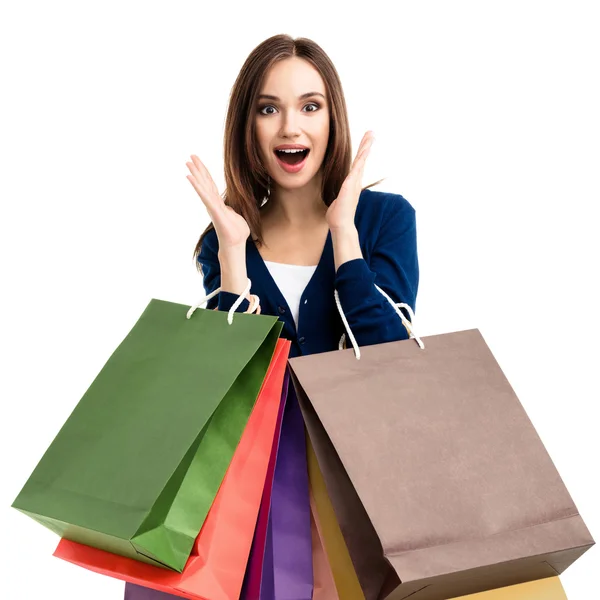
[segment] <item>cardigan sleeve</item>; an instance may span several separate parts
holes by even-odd
[[[221,286],[221,279],[220,264],[218,258],[218,239],[215,230],[213,229],[208,232],[203,241],[200,252],[198,256],[198,261],[202,267],[203,281],[204,288],[207,295]],[[239,296],[229,292],[221,291],[217,296],[210,299],[207,304],[207,309],[213,309],[217,308],[220,311],[229,311]],[[250,306],[248,299],[244,299],[235,312],[245,312]]]
[[[375,288],[375,284],[388,294],[395,303],[403,302],[409,305],[414,312],[419,279],[416,228],[416,211],[404,198],[396,194],[390,194],[390,199],[384,204],[380,228],[368,264],[364,258],[353,259],[341,265],[337,270],[335,284],[346,319],[358,345],[363,346],[407,339],[408,333],[400,318],[386,298]],[[405,309],[400,309],[409,321],[410,317]]]

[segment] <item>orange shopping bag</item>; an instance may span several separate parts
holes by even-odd
[[[257,401],[225,477],[184,569],[179,573],[63,539],[59,543],[53,555],[93,571],[139,585],[193,600],[233,600],[239,597],[250,550],[273,442],[276,432],[279,410],[283,400],[284,380],[290,345],[289,341],[280,338]]]

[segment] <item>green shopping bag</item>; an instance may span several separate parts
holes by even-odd
[[[238,313],[230,325],[225,312],[198,309],[188,320],[186,305],[152,299],[132,330],[119,345],[85,393],[45,453],[12,505],[64,538],[181,572],[221,483],[266,376],[282,327],[276,317]]]

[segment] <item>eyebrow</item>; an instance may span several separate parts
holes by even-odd
[[[324,99],[326,99],[324,95],[318,92],[312,91],[314,92],[308,92],[299,96],[299,100],[301,100],[314,96],[320,96]],[[276,96],[264,94],[261,94],[257,97],[260,99],[267,99],[276,101],[280,101],[280,98]]]

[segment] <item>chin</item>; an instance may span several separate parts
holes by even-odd
[[[302,188],[308,184],[317,174],[316,173],[311,175],[306,175],[299,177],[292,175],[288,177],[282,176],[284,177],[279,176],[278,178],[271,177],[277,184],[281,189],[286,189],[290,190]]]

